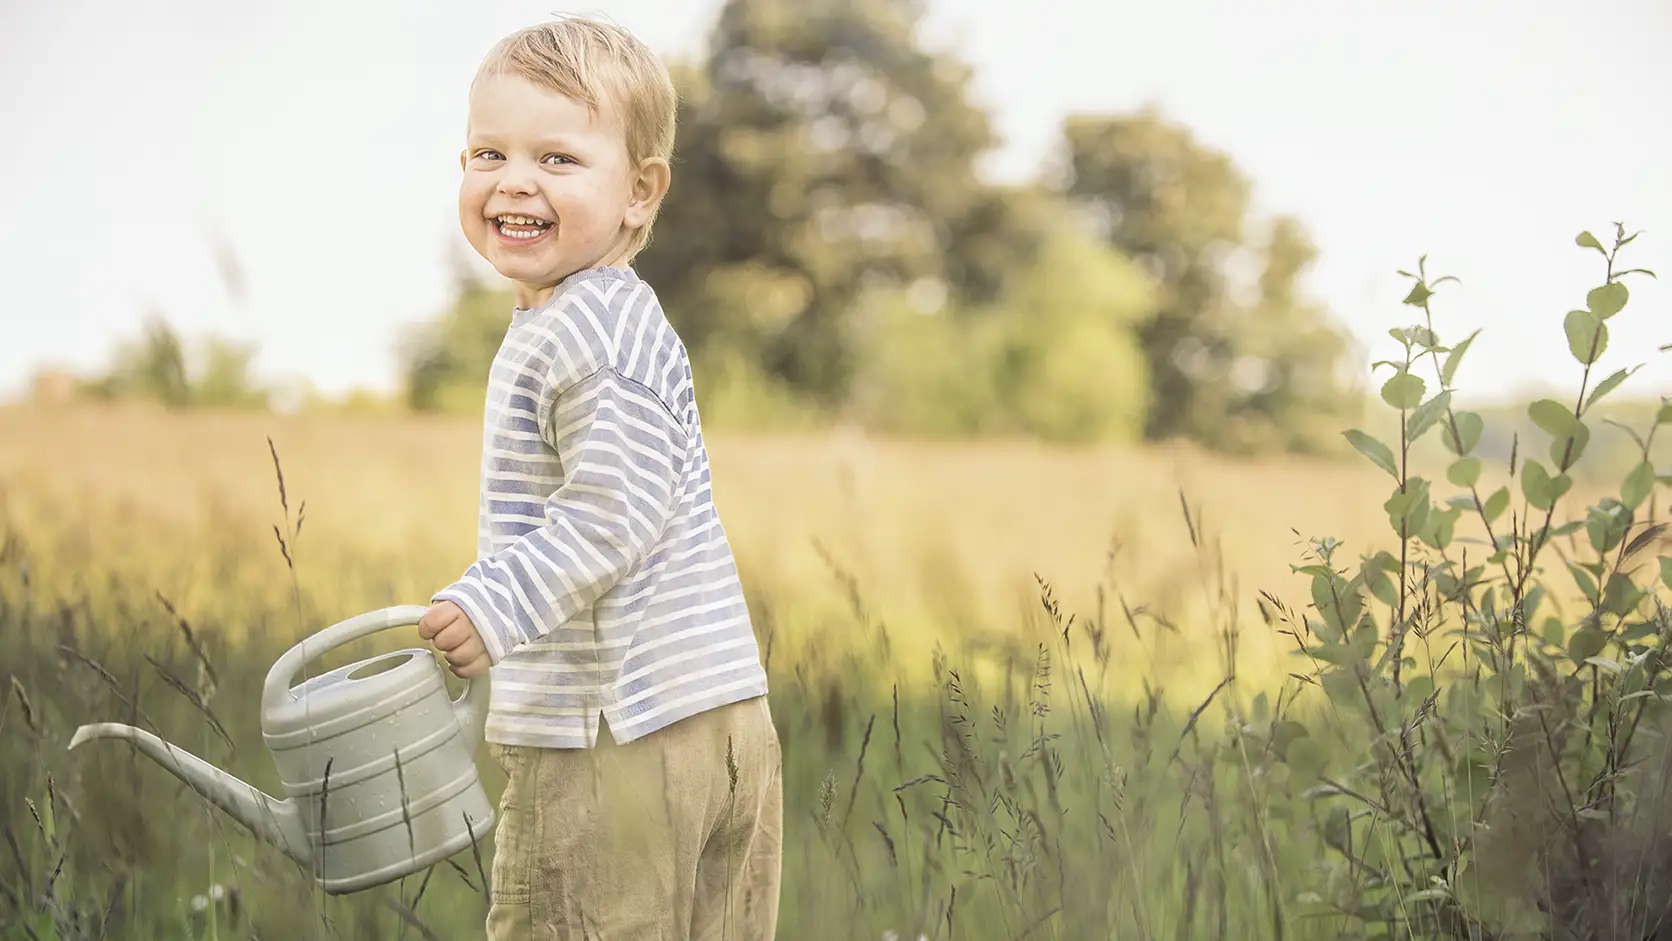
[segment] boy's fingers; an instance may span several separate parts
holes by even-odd
[[[432,642],[434,646],[443,651],[452,651],[468,640],[471,632],[458,622],[450,622],[434,635]]]
[[[429,608],[419,621],[418,628],[421,637],[426,640],[434,639],[444,629],[456,620],[458,615],[456,606],[444,604],[438,604]]]
[[[491,666],[489,659],[485,652],[461,666],[450,666],[454,675],[464,679],[471,679],[488,673]]]
[[[445,657],[451,665],[457,668],[464,667],[485,656],[485,647],[479,639],[474,636],[446,650]]]

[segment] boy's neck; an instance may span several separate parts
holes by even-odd
[[[625,268],[627,263],[627,246],[623,243],[616,246],[603,258],[588,266],[566,274],[555,283],[548,285],[517,282],[514,286],[514,294],[517,308],[523,310],[533,310],[549,302],[555,293],[557,286],[580,271],[593,270],[605,267]]]

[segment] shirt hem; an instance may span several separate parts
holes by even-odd
[[[663,713],[649,723],[609,723],[607,731],[589,721],[578,743],[574,734],[561,732],[547,734],[531,731],[490,731],[483,737],[486,742],[504,746],[578,750],[596,747],[596,739],[608,734],[614,744],[623,745],[641,739],[681,721],[711,710],[765,696],[769,693],[768,678],[763,670],[753,682],[721,693],[700,697],[675,709]],[[609,718],[605,709],[592,713],[595,718],[601,711],[606,724]],[[587,744],[588,739],[594,739],[594,744]]]

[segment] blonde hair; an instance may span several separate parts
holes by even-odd
[[[595,117],[605,97],[617,107],[624,127],[625,147],[631,167],[635,169],[647,158],[671,160],[675,142],[677,95],[667,68],[643,42],[623,27],[598,19],[581,16],[566,16],[520,29],[499,41],[488,53],[478,70],[476,81],[490,74],[514,74],[544,89],[586,104]],[[659,205],[649,221],[633,233],[626,252],[629,261],[648,244]]]

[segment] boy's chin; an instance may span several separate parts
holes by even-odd
[[[493,266],[498,274],[509,281],[531,287],[548,287],[556,284],[563,278],[557,266],[550,264],[537,264],[521,259],[506,260],[502,259],[492,259]]]

